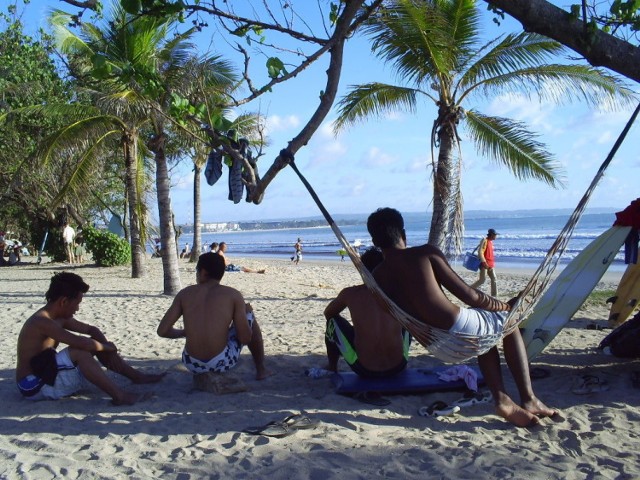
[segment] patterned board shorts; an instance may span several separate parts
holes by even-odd
[[[189,355],[185,348],[182,354],[182,360],[186,368],[191,372],[195,374],[199,374],[209,372],[216,372],[221,373],[229,370],[237,364],[243,346],[237,338],[235,327],[233,326],[229,328],[228,341],[226,347],[218,355],[207,361],[201,360]],[[254,317],[253,312],[247,312],[247,319],[251,328],[253,327]]]

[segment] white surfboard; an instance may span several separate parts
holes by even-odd
[[[616,256],[632,227],[614,226],[607,230],[592,242],[570,262],[558,276],[535,306],[533,312],[520,326],[527,353],[528,359],[531,360],[543,350],[569,321],[591,292]]]

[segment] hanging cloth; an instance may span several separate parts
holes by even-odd
[[[208,157],[204,173],[208,184],[211,186],[215,184],[222,174],[222,152],[216,149],[212,149]]]

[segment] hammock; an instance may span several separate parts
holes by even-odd
[[[574,211],[550,248],[546,256],[522,292],[506,319],[503,331],[492,335],[478,336],[459,333],[453,333],[429,325],[416,319],[405,312],[388,297],[378,286],[372,275],[363,265],[358,254],[344,236],[326,209],[310,184],[295,165],[293,154],[285,149],[280,152],[280,156],[289,160],[290,165],[303,183],[316,203],[329,225],[347,253],[368,288],[387,308],[392,316],[413,335],[416,340],[442,361],[455,363],[467,361],[485,353],[492,348],[505,336],[513,332],[529,314],[549,283],[558,263],[593,192],[626,136],[640,111],[640,105],[638,105]]]

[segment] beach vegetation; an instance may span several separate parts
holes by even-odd
[[[123,265],[127,265],[131,259],[131,247],[128,241],[111,232],[104,230],[99,230],[87,224],[82,230],[86,245],[87,251],[91,253],[96,265],[105,267],[109,267]]]
[[[476,0],[396,0],[385,3],[364,26],[364,33],[372,40],[372,51],[393,69],[401,81],[400,85],[372,82],[352,87],[338,103],[339,115],[334,127],[339,130],[370,117],[382,117],[391,112],[402,110],[415,113],[422,102],[432,103],[438,109],[430,133],[431,147],[432,215],[428,241],[452,257],[461,253],[464,223],[461,183],[463,168],[461,129],[481,156],[509,170],[517,179],[542,181],[553,187],[563,186],[561,167],[536,134],[524,122],[483,113],[472,102],[502,95],[519,94],[558,104],[581,100],[595,107],[612,108],[619,105],[627,105],[634,99],[633,94],[619,79],[588,65],[549,63],[553,58],[564,53],[564,46],[538,34],[526,33],[502,35],[487,42],[480,28],[480,13]]]

